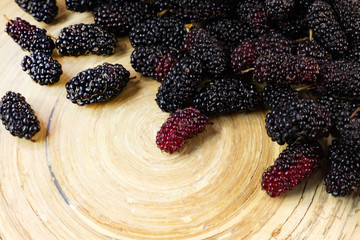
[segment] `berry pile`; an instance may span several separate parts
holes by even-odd
[[[237,114],[262,108],[269,109],[265,121],[267,134],[275,143],[288,145],[272,166],[265,171],[262,178],[262,187],[271,197],[275,197],[295,187],[300,181],[305,180],[319,168],[322,154],[318,141],[331,135],[335,139],[328,150],[329,168],[325,179],[326,191],[335,196],[347,195],[360,187],[360,61],[360,1],[352,0],[198,0],[89,0],[65,0],[67,10],[82,12],[92,11],[95,24],[80,23],[64,28],[56,41],[56,48],[61,55],[112,55],[115,51],[117,37],[129,33],[130,44],[134,47],[130,60],[134,71],[157,80],[160,84],[154,100],[160,109],[171,114],[158,133],[155,144],[162,150],[171,154],[180,149],[187,140],[204,131],[210,116],[223,114]],[[22,65],[34,81],[42,85],[49,85],[58,81],[62,72],[60,64],[51,57],[55,44],[45,31],[17,17],[7,23],[5,31],[24,49],[31,53],[24,58]],[[70,101],[79,105],[91,104],[107,100],[119,94],[127,84],[130,74],[121,64],[104,64],[81,72],[66,83],[67,97]],[[19,95],[8,93],[2,102],[1,109],[3,122],[13,135],[31,138],[38,130],[30,108]],[[57,13],[56,1],[48,0],[14,1],[40,21],[50,22]],[[20,111],[30,111],[30,115],[21,115]],[[24,122],[17,122],[20,115]]]

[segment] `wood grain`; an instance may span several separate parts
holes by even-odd
[[[108,57],[94,56],[68,57],[54,56],[62,64],[64,72],[60,82],[50,87],[36,85],[26,73],[21,70],[20,63],[25,54],[2,30],[0,36],[0,96],[9,90],[22,93],[35,110],[41,122],[41,130],[34,142],[12,137],[4,128],[0,128],[0,236],[2,240],[32,239],[36,240],[69,239],[271,239],[359,239],[359,194],[343,198],[333,198],[325,192],[321,171],[289,193],[275,199],[270,198],[260,187],[261,174],[274,160],[283,148],[270,141],[264,130],[265,112],[255,112],[214,118],[206,132],[191,140],[181,152],[171,155],[160,152],[155,144],[156,133],[168,115],[160,111],[154,100],[159,83],[135,73],[128,60],[132,50],[127,38],[121,38],[115,55]],[[77,73],[90,67],[94,67],[104,62],[121,63],[137,78],[131,80],[121,95],[106,103],[82,107],[73,104],[66,99],[65,83]],[[11,19],[19,16],[38,26],[46,28],[51,35],[57,36],[62,28],[74,23],[89,23],[93,21],[90,13],[75,13],[65,10],[64,1],[58,1],[59,13],[54,24],[48,25],[36,22],[31,16],[25,13],[12,0],[2,0],[0,4],[1,16],[5,14]],[[0,17],[0,26],[5,26],[6,18]]]

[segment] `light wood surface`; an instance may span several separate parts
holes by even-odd
[[[159,83],[151,79],[142,77],[131,68],[129,57],[132,50],[127,38],[119,39],[119,44],[115,55],[108,57],[95,56],[67,57],[53,56],[62,64],[64,73],[58,83],[49,87],[35,84],[21,68],[20,63],[26,52],[22,51],[2,29],[0,35],[0,96],[9,90],[22,93],[34,109],[41,122],[41,130],[33,142],[13,137],[0,125],[0,240],[31,239],[35,240],[126,239],[359,239],[360,198],[358,194],[343,198],[334,198],[325,192],[321,171],[289,193],[275,199],[270,198],[260,187],[261,174],[275,159],[283,148],[272,142],[267,136],[264,129],[265,112],[257,112],[212,118],[214,125],[209,125],[206,132],[193,139],[178,153],[171,155],[162,152],[156,147],[155,140],[156,133],[168,115],[159,110],[154,100]],[[94,67],[104,62],[121,63],[137,78],[131,80],[121,95],[106,103],[80,107],[66,99],[65,83],[77,73],[90,67]],[[19,16],[38,26],[46,28],[50,34],[56,37],[62,28],[74,23],[93,23],[91,13],[75,13],[65,10],[64,1],[58,1],[59,13],[54,24],[48,25],[36,22],[31,16],[25,13],[12,0],[1,0],[0,5],[0,26],[4,29],[6,21],[4,14],[11,19]]]

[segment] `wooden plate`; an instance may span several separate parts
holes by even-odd
[[[325,192],[321,171],[289,193],[275,199],[270,198],[260,187],[261,174],[275,159],[283,148],[272,142],[267,136],[264,129],[265,112],[256,112],[212,118],[213,125],[209,125],[206,132],[193,139],[179,152],[172,155],[163,153],[156,147],[155,140],[156,133],[168,115],[159,110],[154,100],[159,83],[151,79],[142,77],[131,68],[129,59],[132,49],[127,38],[120,39],[116,54],[109,57],[93,56],[69,57],[53,56],[62,64],[64,72],[59,83],[49,87],[35,84],[26,73],[21,70],[20,61],[27,54],[2,30],[0,34],[0,96],[9,90],[22,93],[34,109],[41,122],[41,130],[34,142],[12,137],[2,126],[0,130],[1,155],[0,176],[0,236],[2,240],[38,239],[198,239],[357,239],[360,233],[359,224],[359,195],[335,199]],[[122,63],[137,79],[132,79],[121,95],[106,103],[80,107],[66,99],[65,83],[82,70],[104,63]],[[54,24],[48,25],[37,22],[10,0],[2,0],[0,4],[1,17],[5,13],[10,20],[18,16],[40,27],[46,28],[51,35],[57,36],[62,28],[74,23],[91,23],[93,19],[90,13],[73,13],[65,9],[64,1],[58,1],[59,13]],[[5,28],[6,18],[0,17],[0,27]]]

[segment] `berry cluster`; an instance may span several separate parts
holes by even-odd
[[[245,112],[262,106],[271,111],[266,115],[266,131],[270,138],[280,144],[288,144],[275,163],[263,173],[262,187],[270,196],[275,197],[293,188],[301,181],[306,179],[319,168],[322,151],[317,141],[331,134],[336,139],[329,148],[328,156],[330,167],[325,179],[326,191],[335,196],[344,196],[359,188],[360,184],[359,158],[360,154],[360,62],[360,11],[360,2],[353,0],[200,0],[89,0],[66,0],[66,7],[74,12],[92,11],[95,24],[77,24],[64,28],[56,42],[56,48],[63,55],[112,55],[116,46],[116,37],[128,33],[131,44],[134,48],[130,61],[133,68],[145,76],[153,78],[160,82],[155,101],[161,110],[169,112],[170,116],[158,132],[156,143],[161,150],[172,153],[180,149],[188,139],[204,131],[208,118],[214,115]],[[57,83],[62,72],[60,64],[51,57],[55,44],[45,31],[17,17],[8,23],[5,30],[22,48],[31,52],[23,61],[22,65],[34,81],[42,85]],[[90,104],[110,99],[121,92],[129,80],[130,73],[120,64],[104,64],[81,72],[66,84],[67,98],[79,105]],[[2,99],[1,116],[7,129],[14,135],[31,138],[38,129],[30,108],[19,95],[10,92]],[[45,0],[15,1],[26,11],[31,13],[37,20],[49,22],[54,18],[57,12],[55,1]],[[16,121],[19,117],[25,119],[22,123]],[[31,112],[25,116],[22,111]]]

